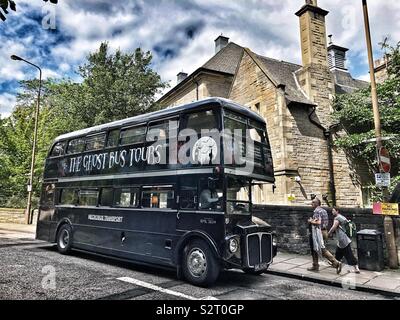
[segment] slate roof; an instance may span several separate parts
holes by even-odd
[[[245,50],[248,51],[264,71],[276,85],[280,85],[284,86],[285,96],[289,105],[292,102],[303,104],[316,105],[309,100],[303,90],[301,89],[296,77],[295,73],[303,67],[297,64],[278,60],[255,54],[231,41],[226,47],[222,49],[191,75],[194,75],[203,70],[218,72],[228,74],[234,76]],[[350,73],[338,70],[332,70],[335,81],[335,92],[338,94],[351,92],[355,90],[369,85],[368,82],[353,79]],[[160,100],[168,96],[189,80],[190,76],[180,83],[163,96]]]
[[[338,94],[350,93],[358,89],[364,88],[369,86],[368,82],[352,78],[351,74],[348,72],[336,69],[337,70],[332,70],[332,73],[334,77],[335,83],[335,92]]]
[[[263,64],[265,68],[274,80],[280,85],[285,85],[285,96],[289,103],[291,102],[295,102],[303,104],[313,104],[306,96],[303,92],[298,83],[296,77],[295,72],[301,69],[302,66],[290,62],[282,61],[258,55],[256,55],[258,60]]]
[[[202,68],[215,71],[222,72],[234,75],[236,72],[237,67],[242,57],[244,48],[232,42],[230,42],[226,47],[221,50],[203,65]]]

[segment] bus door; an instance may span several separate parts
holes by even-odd
[[[160,185],[148,186],[144,185],[141,190],[141,204],[139,208],[131,210],[126,217],[127,219],[125,225],[128,230],[125,235],[124,246],[124,250],[128,250],[134,254],[162,259],[167,263],[170,263],[172,258],[172,244],[175,240],[176,234],[176,217],[177,213],[175,195],[175,186],[171,185]]]
[[[209,176],[202,177],[194,176],[182,176],[180,179],[179,202],[179,209],[177,217],[177,230],[182,234],[192,231],[197,230],[203,231],[216,240],[223,236],[224,221],[223,204],[223,196],[222,181]]]

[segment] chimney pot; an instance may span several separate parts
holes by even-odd
[[[184,72],[179,72],[177,75],[177,82],[178,84],[184,80],[188,77],[188,74]]]

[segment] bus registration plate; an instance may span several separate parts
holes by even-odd
[[[254,269],[255,271],[259,271],[262,270],[267,269],[269,264],[267,263],[263,263],[261,264],[255,265]]]

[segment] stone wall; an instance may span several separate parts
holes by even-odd
[[[24,209],[1,208],[0,208],[0,223],[10,223],[21,224],[25,224],[25,222]],[[33,224],[36,224],[38,211],[34,210],[33,220]]]
[[[227,98],[228,96],[232,81],[233,76],[227,76],[207,74],[196,77],[196,83],[192,80],[188,81],[179,91],[175,91],[170,97],[163,99],[161,103],[163,107],[171,106],[175,106],[190,103],[195,101],[204,99],[210,97],[220,97]]]
[[[288,156],[288,151],[286,147],[286,133],[287,129],[285,119],[286,107],[285,100],[271,81],[259,67],[256,63],[250,51],[246,49],[241,61],[233,82],[229,98],[259,113],[265,119],[267,126],[267,131],[271,148],[275,172],[284,172],[287,168],[288,162],[292,161],[293,157]],[[261,190],[258,187],[254,192],[254,201],[257,203],[285,203],[287,190],[286,176],[276,176],[276,188],[275,193],[272,192],[272,188],[268,186],[263,186]]]
[[[5,209],[0,209],[0,223],[11,223],[24,224],[25,222],[24,213],[24,209],[11,209],[3,208]]]
[[[279,250],[292,253],[305,254],[310,254],[307,221],[312,212],[312,207],[267,205],[256,205],[254,208],[254,215],[264,220],[270,224],[277,233],[278,245]],[[341,211],[345,216],[356,224],[358,231],[365,229],[376,229],[384,234],[383,216],[372,215],[372,209],[348,208],[342,208]],[[400,217],[394,217],[394,224],[398,251],[400,254]],[[328,241],[328,249],[334,252],[336,245],[336,239]],[[329,208],[324,208],[328,211],[330,219],[330,226],[332,225],[333,217]],[[354,249],[356,249],[356,242],[354,239],[353,244]]]

